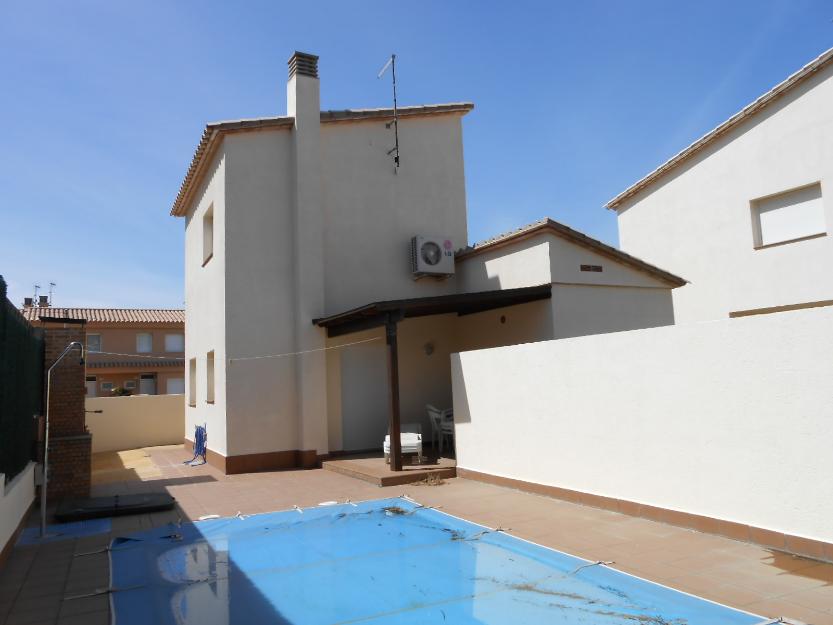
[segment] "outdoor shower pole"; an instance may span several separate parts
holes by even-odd
[[[61,361],[74,347],[79,347],[81,354],[81,364],[83,365],[85,352],[83,344],[79,342],[71,342],[64,350],[48,370],[47,375],[47,388],[45,418],[44,437],[44,449],[41,494],[41,520],[40,535],[42,539],[46,534],[46,513],[48,470],[49,438],[49,417],[52,371]]]

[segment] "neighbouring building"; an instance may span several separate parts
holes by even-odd
[[[678,323],[821,305],[833,304],[833,239],[828,234],[833,218],[833,51],[831,48],[607,203],[607,207],[617,212],[622,250],[646,257],[691,282],[674,292],[674,310]]]
[[[45,298],[36,304],[27,298],[21,311],[33,325],[44,325],[65,319],[83,320],[87,352],[85,380],[87,397],[110,396],[117,389],[124,389],[132,394],[184,394],[184,311],[176,309],[63,308],[50,306]]]
[[[475,245],[468,244],[462,132],[462,118],[474,108],[468,103],[399,107],[396,120],[393,109],[320,111],[318,57],[296,52],[289,61],[287,115],[213,123],[206,127],[170,214],[185,220],[186,350],[186,436],[199,424],[208,427],[208,461],[229,473],[314,464],[324,456],[350,451],[379,450],[389,424],[420,422],[427,433],[426,404],[451,407],[450,354],[461,350],[674,324],[671,290],[686,283],[683,279],[548,219]],[[398,126],[400,163],[393,161],[394,124]]]

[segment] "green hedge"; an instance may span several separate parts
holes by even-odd
[[[7,285],[0,275],[0,473],[5,473],[6,481],[10,480],[22,470],[32,458],[36,431],[35,415],[41,414],[43,395],[43,340],[41,331],[33,327],[7,298]]]

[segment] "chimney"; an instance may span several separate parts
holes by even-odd
[[[33,304],[33,298],[31,297],[26,297],[24,298],[23,307],[25,309],[32,308]]]
[[[46,295],[40,295],[39,297],[38,306],[44,308],[50,307],[49,306],[49,297]]]
[[[291,79],[296,73],[318,79],[318,56],[296,51],[288,61],[289,69],[289,78]]]
[[[318,71],[318,56],[296,51],[288,61],[289,72],[287,90],[287,115],[298,118],[306,118],[301,123],[314,122],[316,126],[320,120],[320,101]]]
[[[319,350],[326,348],[326,335],[308,321],[324,314],[324,228],[320,142],[320,99],[317,56],[296,51],[288,61],[289,71],[287,90],[287,114],[294,118],[292,145],[293,162],[293,213],[294,231],[292,256],[294,260],[293,297],[295,308],[295,351]],[[327,384],[325,359],[296,359],[296,379],[298,449],[325,454],[328,448],[327,433],[327,394],[320,392]]]

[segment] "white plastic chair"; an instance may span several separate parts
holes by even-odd
[[[400,425],[400,442],[402,454],[411,453],[415,453],[418,457],[419,464],[423,462],[422,445],[422,431],[421,424],[417,423],[409,423]],[[388,433],[385,438],[383,444],[383,450],[386,463],[390,463],[390,433],[388,428]]]
[[[439,453],[442,457],[444,439],[448,438],[453,448],[454,430],[453,409],[448,409],[441,412],[441,417],[439,431]]]
[[[431,438],[432,446],[436,449],[440,436],[441,424],[443,416],[443,411],[430,404],[426,404],[426,409],[431,427]]]

